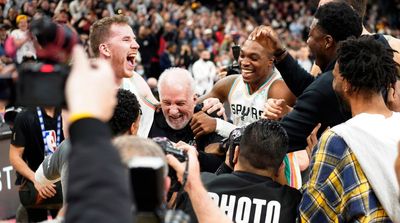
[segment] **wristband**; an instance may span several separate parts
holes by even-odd
[[[237,126],[234,125],[228,122],[218,118],[216,118],[216,133],[217,133],[222,136],[226,138],[230,136],[229,135]]]
[[[69,118],[69,122],[72,123],[78,120],[86,118],[92,118],[95,116],[91,113],[75,113],[77,114],[72,114]]]

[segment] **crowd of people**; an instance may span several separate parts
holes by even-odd
[[[241,222],[400,222],[400,159],[398,148],[400,137],[400,56],[399,23],[395,1],[379,1],[372,4],[365,0],[275,1],[163,1],[159,0],[81,1],[8,1],[2,4],[1,43],[1,73],[12,72],[15,66],[44,60],[43,48],[53,49],[34,36],[38,31],[30,30],[29,24],[41,17],[48,16],[71,31],[82,42],[72,52],[72,68],[65,87],[67,110],[55,105],[24,108],[13,121],[9,160],[16,171],[21,204],[16,213],[17,222],[37,222],[46,220],[49,214],[58,222],[149,222]],[[68,63],[69,48],[63,52],[53,52],[58,63]],[[6,104],[10,93],[1,91],[1,102]],[[240,51],[236,59],[231,47],[240,44]],[[53,41],[59,44],[58,30]]]

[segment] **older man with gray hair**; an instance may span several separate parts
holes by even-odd
[[[189,124],[194,114],[200,112],[206,115],[205,113],[201,111],[201,105],[196,106],[195,83],[191,74],[188,70],[181,68],[171,68],[164,71],[159,77],[158,88],[160,97],[161,111],[155,113],[153,123],[149,133],[149,137],[165,137],[174,142],[182,141],[191,144],[195,144],[198,150],[203,151],[209,145],[219,141],[223,138],[215,133],[213,133],[196,138]],[[207,156],[207,160],[203,160],[200,154],[200,163],[203,164],[203,161],[207,163],[207,165],[200,165],[207,169],[202,170],[214,172],[218,168],[219,164],[223,161],[223,157],[214,159],[216,157],[211,156]],[[213,158],[211,162],[208,158]]]

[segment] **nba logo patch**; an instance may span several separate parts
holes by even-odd
[[[49,151],[46,152],[55,153],[53,152],[57,149],[56,138],[57,138],[56,133],[54,130],[47,130],[49,131],[45,131],[45,138]]]

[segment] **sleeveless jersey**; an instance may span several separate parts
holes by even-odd
[[[230,106],[231,112],[231,116],[234,125],[239,126],[245,126],[255,121],[259,120],[264,110],[264,105],[268,97],[268,93],[271,85],[277,80],[282,79],[278,71],[274,69],[272,74],[266,81],[257,91],[250,95],[250,89],[248,84],[244,83],[242,76],[238,76],[235,80],[230,90],[228,97],[228,101]]]
[[[140,120],[139,127],[137,135],[141,137],[147,138],[154,119],[155,106],[149,101],[145,98],[141,96],[138,92],[134,82],[133,78],[123,78],[121,88],[127,90],[131,91],[136,97],[141,107],[142,113],[141,119]],[[138,74],[133,74],[136,75]]]

